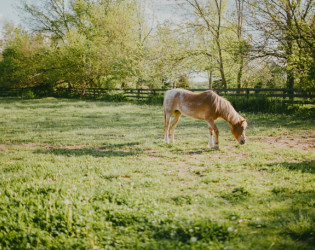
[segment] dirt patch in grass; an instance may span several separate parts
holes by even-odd
[[[250,140],[254,141],[258,141],[262,143],[276,147],[282,147],[293,148],[305,151],[310,151],[315,150],[315,131],[309,130],[307,131],[299,131],[295,133],[297,134],[290,134],[278,136],[260,136],[250,137]]]
[[[5,152],[9,151],[8,150],[6,146],[7,145],[1,144],[0,145],[0,151]]]

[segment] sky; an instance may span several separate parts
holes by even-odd
[[[15,6],[18,4],[19,0],[0,0],[0,29],[2,29],[3,24],[7,23],[8,22],[16,24],[20,23],[17,10],[16,10]]]
[[[161,22],[168,19],[172,19],[174,21],[179,20],[180,16],[177,7],[177,11],[176,9],[177,3],[183,2],[183,0],[139,0],[142,1],[146,1],[147,3],[148,12],[154,14],[156,22]],[[11,23],[18,24],[22,23],[19,16],[16,6],[20,4],[20,0],[0,0],[0,31],[4,24],[8,22]]]
[[[179,22],[182,18],[182,10],[178,7],[178,3],[180,3],[184,1],[182,0],[146,0],[148,6],[149,12],[154,13],[156,20],[162,22],[169,19],[175,22]]]

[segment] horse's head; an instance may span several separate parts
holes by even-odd
[[[236,139],[240,144],[245,144],[246,140],[246,138],[245,131],[247,127],[247,123],[245,119],[242,119],[241,121],[236,124],[231,126],[232,127],[231,132],[232,130],[232,133]]]

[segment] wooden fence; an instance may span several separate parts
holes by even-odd
[[[37,97],[45,96],[76,97],[98,99],[107,96],[115,96],[125,98],[125,99],[140,102],[148,101],[153,98],[163,96],[167,89],[117,89],[95,88],[76,89],[62,88],[55,89],[52,93],[46,93],[35,88],[0,88],[0,96],[4,97],[6,96],[27,97],[30,92]],[[246,99],[254,97],[267,97],[272,98],[276,101],[283,103],[298,104],[315,104],[315,89],[286,89],[278,88],[280,89],[268,88],[244,88],[236,89],[212,89],[221,96],[231,96],[242,97]],[[204,91],[207,89],[190,89],[191,91],[198,92]]]
[[[273,98],[283,103],[300,104],[315,104],[315,89],[308,89],[304,90],[300,89],[290,89],[252,88],[230,89],[213,89],[213,91],[222,96],[231,96],[242,97],[246,99],[253,97],[266,97]],[[126,97],[139,101],[149,99],[155,96],[164,94],[168,90],[162,89],[127,89],[124,93]],[[191,91],[198,92],[202,92],[208,89],[190,89]]]

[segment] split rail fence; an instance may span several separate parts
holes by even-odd
[[[95,99],[103,98],[104,96],[119,95],[128,100],[139,102],[146,102],[155,97],[159,97],[163,96],[167,89],[117,89],[95,88],[76,89],[74,88],[61,88],[55,89],[52,93],[48,94],[35,88],[0,88],[0,97],[26,97],[28,92],[32,92],[37,97],[48,96],[71,97],[77,97]],[[271,88],[241,88],[237,89],[231,88],[229,89],[213,89],[213,91],[222,96],[231,96],[242,97],[246,99],[253,97],[268,97],[272,98],[277,102],[293,104],[315,104],[315,88],[311,89],[289,89],[277,88],[279,89]],[[204,91],[207,89],[190,89],[191,91],[198,92]]]

